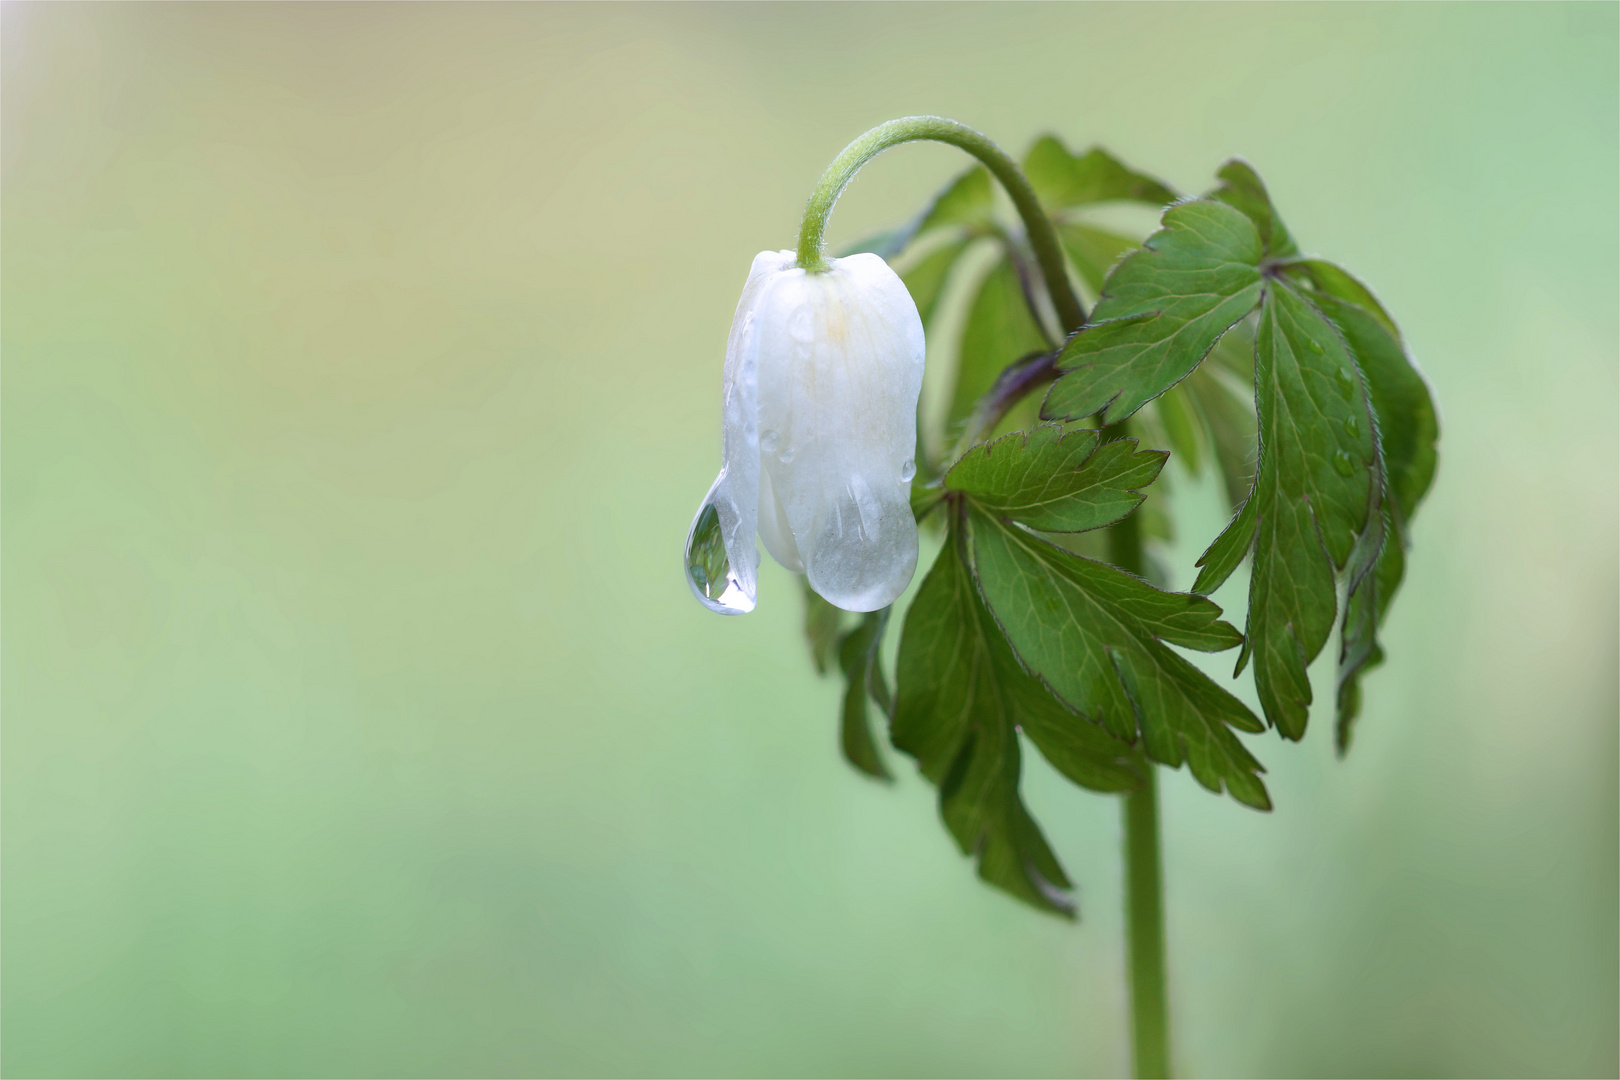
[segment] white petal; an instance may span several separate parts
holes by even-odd
[[[917,532],[909,501],[917,402],[921,387],[925,347],[921,321],[906,287],[882,259],[871,253],[832,261],[829,271],[812,275],[793,267],[770,278],[755,302],[758,432],[769,487],[783,509],[799,559],[814,589],[831,602],[850,611],[873,611],[895,600],[910,582],[917,561]]]
[[[769,469],[761,468],[760,473],[758,535],[766,550],[776,561],[790,571],[800,573],[804,571],[785,511],[771,487]]]
[[[725,548],[740,587],[750,602],[756,598],[759,557],[754,542],[757,525],[760,483],[757,408],[759,321],[755,308],[766,286],[795,261],[793,251],[766,252],[756,255],[738,305],[728,339],[723,378],[723,470],[712,496],[721,525]]]

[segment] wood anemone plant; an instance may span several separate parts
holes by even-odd
[[[1229,160],[1206,195],[1184,196],[1097,148],[1076,155],[1051,135],[1036,140],[1019,165],[984,136],[950,119],[912,116],[878,126],[849,145],[823,175],[805,211],[797,249],[757,258],[727,346],[724,468],[693,523],[684,564],[693,593],[714,610],[739,614],[755,606],[757,534],[776,560],[807,575],[805,629],[817,670],[843,673],[841,746],[856,770],[888,779],[871,705],[887,720],[888,739],[938,788],[942,822],[984,880],[1041,911],[1074,918],[1073,885],[1019,795],[1025,740],[1074,784],[1122,797],[1132,1037],[1137,1076],[1170,1075],[1156,770],[1185,766],[1204,788],[1270,812],[1262,766],[1237,733],[1303,738],[1313,697],[1307,673],[1338,625],[1337,749],[1347,751],[1361,704],[1361,678],[1384,659],[1377,632],[1403,576],[1410,523],[1436,472],[1438,423],[1430,393],[1393,320],[1367,287],[1338,265],[1303,254],[1250,165]],[[914,139],[951,143],[980,162],[948,183],[910,223],[830,260],[823,251],[824,226],[841,191],[870,158]],[[1203,554],[1191,592],[1171,591],[1148,546],[1168,536],[1171,508],[1160,472],[1172,453],[1189,475],[1215,470],[1233,515]],[[924,332],[939,326],[945,297],[969,295],[939,418],[917,411]],[[904,614],[891,689],[880,660],[891,607],[915,573],[919,528],[942,542]],[[1238,648],[1233,678],[1250,671],[1261,716],[1170,646],[1212,653]],[[1094,208],[1121,200],[1162,209],[1159,231],[1141,240],[1099,226]],[[1207,596],[1249,561],[1248,607],[1241,632]],[[991,178],[1009,195],[1017,222],[998,219]]]

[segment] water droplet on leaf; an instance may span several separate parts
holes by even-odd
[[[1332,460],[1335,468],[1342,476],[1348,477],[1354,474],[1356,468],[1354,460],[1349,453],[1343,450],[1339,450],[1334,453]]]
[[[1353,392],[1355,388],[1355,381],[1349,369],[1345,368],[1339,368],[1335,373],[1337,381],[1342,391],[1346,396],[1350,396]]]
[[[700,602],[710,609],[722,614],[742,614],[753,610],[755,602],[745,594],[739,583],[724,544],[723,530],[715,503],[715,492],[724,476],[723,472],[694,518],[685,546],[685,569],[689,584]]]
[[[1344,429],[1349,436],[1354,439],[1358,439],[1360,435],[1360,429],[1358,420],[1355,416],[1351,416],[1343,422]]]

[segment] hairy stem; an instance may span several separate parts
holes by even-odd
[[[1018,165],[988,137],[956,121],[940,117],[922,116],[896,119],[875,127],[849,144],[828,167],[818,183],[805,210],[798,243],[798,266],[815,273],[828,268],[824,254],[824,230],[834,205],[846,185],[866,162],[890,147],[909,141],[937,141],[956,146],[980,160],[1005,188],[1022,220],[1048,291],[1065,331],[1071,333],[1084,324],[1086,313],[1068,278],[1062,249],[1056,231],[1039,204],[1038,198]]]

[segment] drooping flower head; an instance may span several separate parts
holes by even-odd
[[[874,611],[894,601],[912,580],[918,553],[916,524],[909,504],[910,483],[915,473],[916,411],[924,369],[925,337],[917,309],[903,282],[879,255],[865,253],[828,261],[828,269],[811,273],[797,266],[793,251],[763,252],[755,258],[732,324],[723,375],[723,468],[694,522],[687,549],[688,580],[698,598],[714,610],[736,614],[753,608],[757,587],[756,533],[771,556],[788,569],[806,574],[812,588],[830,602],[849,611]]]

